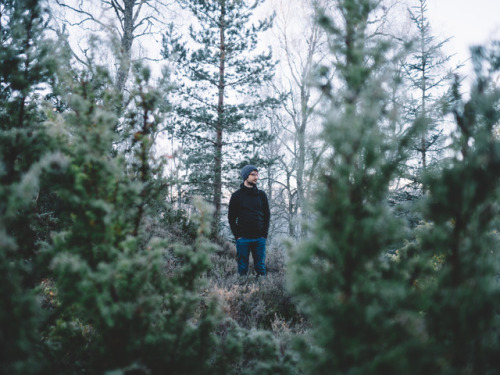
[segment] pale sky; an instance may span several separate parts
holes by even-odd
[[[456,53],[455,61],[463,61],[470,57],[469,48],[470,46],[479,44],[483,45],[494,39],[500,40],[500,0],[427,0],[428,11],[428,15],[434,35],[441,38],[454,37],[448,44],[445,52],[448,54]],[[464,67],[463,73],[470,73],[470,64]]]

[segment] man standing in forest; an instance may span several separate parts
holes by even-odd
[[[252,165],[246,165],[241,170],[241,177],[243,181],[240,186],[240,189],[232,194],[229,204],[228,218],[231,230],[236,240],[236,245],[238,260],[238,273],[241,275],[246,275],[248,271],[250,252],[252,255],[255,270],[258,276],[262,276],[266,275],[265,259],[266,255],[266,242],[269,228],[270,218],[270,211],[267,196],[264,191],[259,190],[256,185],[259,177],[257,168]]]

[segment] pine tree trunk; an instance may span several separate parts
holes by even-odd
[[[219,232],[220,215],[222,187],[222,158],[224,111],[224,90],[225,86],[224,82],[225,62],[225,39],[224,35],[225,27],[225,1],[221,1],[220,26],[220,44],[219,48],[220,52],[219,69],[218,97],[216,133],[214,163],[214,170],[215,174],[214,179],[214,191],[213,202],[215,208],[213,226],[213,235],[217,236]]]
[[[425,18],[423,17],[424,11],[424,5],[425,4],[421,3],[422,24],[421,29],[421,54],[422,58],[421,95],[421,115],[422,119],[426,120],[427,115],[426,111],[427,81],[426,70],[427,68],[425,55],[426,57],[425,43],[426,33]],[[427,123],[422,133],[421,144],[422,170],[425,174],[427,167]],[[426,194],[426,188],[423,184],[422,190],[423,194]]]

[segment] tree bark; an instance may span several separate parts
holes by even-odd
[[[129,74],[131,62],[131,51],[134,38],[134,10],[135,0],[124,0],[124,6],[122,10],[123,18],[123,34],[121,40],[120,60],[116,78],[116,84],[117,88],[120,92],[124,92],[125,85]]]
[[[422,16],[421,35],[420,41],[421,46],[422,66],[421,73],[422,71],[421,80],[421,117],[425,120],[427,116],[426,110],[427,82],[427,78],[426,73],[427,69],[426,62],[426,55],[428,55],[425,44],[426,36],[426,29],[424,13],[424,5],[421,1],[420,6],[420,11]],[[425,173],[427,166],[427,139],[426,135],[427,131],[427,124],[422,133],[421,144],[422,168]],[[423,193],[426,194],[426,188],[424,184],[423,189]]]
[[[226,11],[225,4],[225,0],[221,0],[221,8],[219,26],[220,43],[219,48],[220,53],[219,64],[218,98],[217,113],[216,132],[214,162],[214,190],[213,203],[215,208],[213,226],[213,235],[217,236],[219,232],[222,188],[222,158],[223,136],[224,113],[225,67],[225,38],[224,34],[225,28],[225,15]]]

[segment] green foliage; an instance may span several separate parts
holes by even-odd
[[[0,303],[2,307],[0,314],[0,372],[15,374],[41,373],[44,359],[39,355],[39,329],[42,317],[33,288],[38,270],[33,267],[35,256],[39,248],[39,243],[45,236],[42,220],[46,213],[40,203],[44,196],[40,188],[40,175],[43,171],[59,169],[59,160],[52,153],[54,146],[43,124],[43,116],[40,107],[40,90],[49,79],[54,69],[54,62],[50,43],[43,38],[44,23],[42,17],[44,13],[38,1],[1,1],[0,6],[0,215]]]
[[[67,104],[67,110],[51,119],[53,123],[62,122],[67,130],[58,135],[60,143],[68,146],[64,151],[69,161],[62,178],[53,187],[61,203],[60,216],[66,225],[45,246],[43,255],[49,265],[55,284],[58,303],[46,328],[46,355],[50,358],[51,370],[58,373],[122,371],[189,373],[203,373],[214,338],[212,334],[216,316],[214,305],[208,301],[202,306],[197,281],[209,266],[207,253],[210,249],[205,240],[207,225],[200,221],[196,242],[188,247],[170,243],[168,238],[151,238],[144,226],[147,217],[157,212],[162,190],[161,164],[154,164],[152,142],[159,120],[157,111],[159,93],[149,88],[149,74],[147,69],[138,67],[136,85],[130,96],[135,102],[127,114],[127,128],[133,136],[126,159],[113,151],[118,115],[108,109],[118,108],[110,77],[103,68],[74,73],[78,79],[63,83],[68,92],[60,92]],[[181,265],[173,270],[165,270],[165,256],[169,251],[173,254]],[[203,219],[210,215],[206,207],[198,205]]]
[[[0,369],[1,373],[23,374],[39,373],[43,359],[37,355],[39,338],[37,334],[40,323],[40,309],[36,302],[34,293],[24,287],[25,277],[28,270],[18,261],[12,260],[15,256],[16,249],[14,240],[6,234],[5,229],[0,222],[0,302],[2,306],[0,313],[0,345],[2,349],[0,356]]]
[[[41,93],[44,83],[48,82],[54,71],[55,65],[51,45],[43,36],[43,31],[46,26],[42,17],[44,12],[37,1],[2,1],[2,11],[0,15],[1,28],[0,77],[0,100],[2,104],[0,111],[0,183],[5,187],[5,198],[0,201],[0,215],[6,215],[4,224],[9,235],[14,237],[17,245],[16,255],[25,259],[32,259],[38,247],[37,243],[41,238],[36,218],[41,212],[36,200],[26,202],[21,205],[8,202],[13,196],[23,175],[46,154],[54,150],[54,145],[43,125],[43,115],[40,109]]]
[[[217,359],[213,365],[214,373],[219,374],[285,374],[289,375],[296,374],[300,374],[300,369],[298,366],[298,357],[294,351],[290,350],[286,342],[276,337],[270,332],[256,329],[246,330],[240,327],[231,320],[227,320],[220,328],[219,334],[221,338],[220,344],[217,350]]]
[[[500,119],[499,107],[500,95],[498,88],[492,85],[492,77],[499,72],[497,63],[500,50],[497,43],[491,50],[483,48],[475,49],[473,56],[477,76],[468,101],[463,101],[457,82],[454,87],[455,99],[453,110],[457,125],[453,146],[455,153],[439,177],[429,177],[430,194],[428,200],[426,218],[434,224],[421,239],[422,252],[428,256],[442,253],[443,261],[435,281],[426,292],[426,320],[433,352],[433,363],[439,373],[490,373],[496,369],[495,357],[499,350],[498,333],[499,289],[498,280],[498,254],[499,238],[497,233],[498,221],[498,179],[500,175],[500,143],[494,133]]]

